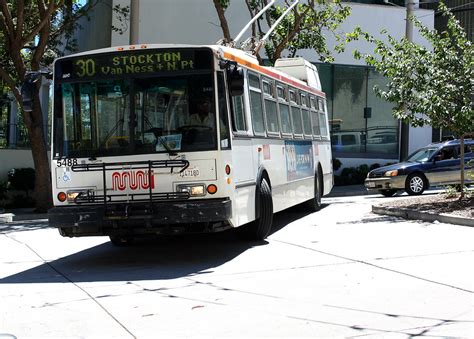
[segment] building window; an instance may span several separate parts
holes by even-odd
[[[373,86],[384,87],[388,80],[371,68],[364,66],[360,66],[317,64],[323,89],[326,94],[329,123],[333,152],[336,157],[382,158],[387,159],[398,159],[399,137],[399,121],[392,116],[392,104],[385,101],[376,96],[373,90]],[[315,104],[321,112],[323,102],[319,100]],[[321,129],[325,126],[320,115],[320,125]]]

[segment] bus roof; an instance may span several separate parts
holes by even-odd
[[[323,94],[315,66],[311,64],[307,61],[301,62],[302,58],[288,59],[283,58],[278,60],[294,60],[294,65],[298,68],[297,64],[304,65],[307,72],[315,71],[318,81],[310,81],[315,75],[303,75],[304,71],[294,72],[286,72],[274,67],[259,65],[258,61],[256,57],[242,50],[230,47],[219,45],[201,45],[179,44],[139,44],[135,45],[128,45],[91,50],[65,56],[57,59],[58,60],[65,58],[95,54],[149,49],[174,48],[210,48],[218,56],[235,61],[240,65],[266,75],[280,81],[307,91],[320,96],[325,97],[325,92]],[[280,62],[280,64],[285,64],[285,62]]]

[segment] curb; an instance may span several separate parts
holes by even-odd
[[[17,221],[21,221],[40,220],[47,220],[49,215],[45,214],[30,213],[28,214],[19,214],[17,215],[13,213],[2,213],[4,214],[0,214],[0,223],[9,223]]]
[[[377,214],[395,216],[401,217],[407,219],[416,220],[420,220],[432,222],[438,221],[439,222],[453,224],[457,225],[474,227],[474,219],[470,218],[466,218],[454,216],[443,214],[435,214],[420,212],[408,209],[378,206],[372,206],[372,212]]]

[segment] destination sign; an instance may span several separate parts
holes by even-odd
[[[56,79],[81,79],[97,77],[101,78],[111,76],[131,76],[162,72],[175,72],[202,69],[210,69],[212,64],[212,54],[210,50],[182,49],[155,49],[153,50],[145,50],[89,55],[69,59],[61,60],[56,64],[55,75]]]

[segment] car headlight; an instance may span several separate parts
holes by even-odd
[[[384,176],[392,177],[393,176],[397,176],[398,174],[398,170],[391,170],[386,172],[385,171]]]

